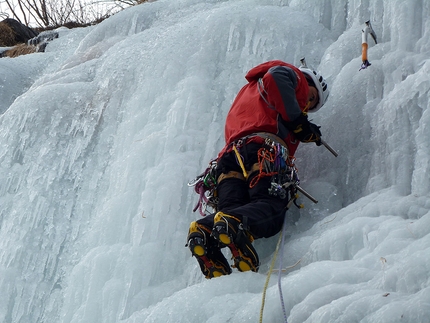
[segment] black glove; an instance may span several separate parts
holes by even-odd
[[[317,146],[321,146],[321,133],[319,129],[320,127],[308,121],[308,115],[302,114],[295,120],[290,122],[287,122],[287,126],[289,130],[293,132],[295,137],[302,142],[315,142]]]

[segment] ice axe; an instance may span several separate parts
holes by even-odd
[[[314,203],[318,203],[318,200],[311,195],[302,188],[297,184],[294,184],[295,188]],[[338,155],[338,153],[324,141],[325,140],[320,139],[322,145],[324,145],[336,158]],[[291,204],[291,201],[290,202]]]
[[[322,139],[320,137],[321,144],[325,146],[323,147],[325,147],[336,157],[338,157],[338,153],[330,146]]]
[[[377,39],[376,34],[373,29],[369,20],[365,22],[365,27],[362,31],[362,64],[360,69],[358,70],[360,71],[367,68],[367,67],[371,65],[371,64],[368,60],[367,56],[368,44],[367,39],[369,32],[375,43],[376,45],[377,43]]]

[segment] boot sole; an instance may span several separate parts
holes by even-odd
[[[233,267],[238,269],[240,272],[251,271],[257,272],[259,265],[254,263],[251,259],[255,259],[257,261],[258,257],[256,256],[255,252],[246,245],[242,247],[246,248],[246,252],[251,254],[251,257],[248,256],[238,248],[235,244],[231,235],[224,229],[222,230],[218,230],[214,236],[218,241],[229,248],[231,252],[234,263]]]
[[[192,253],[193,255],[198,256],[200,257],[205,255],[206,252],[203,246],[197,245],[196,244],[193,248]]]
[[[226,233],[220,233],[218,236],[219,241],[225,245],[230,245],[232,242],[230,235]]]
[[[226,271],[224,267],[222,265],[218,265],[213,261],[207,257],[205,256],[200,256],[202,257],[198,257],[204,264],[205,269],[204,272],[205,277],[208,279],[219,277],[224,275],[228,275],[231,273],[227,271]]]
[[[254,264],[251,257],[246,256],[234,243],[232,243],[226,246],[230,249],[230,250],[232,254],[234,262],[234,266],[233,267],[237,268],[240,272],[251,271],[249,270],[256,272],[258,271],[259,266]],[[254,258],[254,259],[258,259],[254,253],[253,251],[248,248],[247,248]]]

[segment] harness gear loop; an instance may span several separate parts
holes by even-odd
[[[235,171],[230,171],[227,173],[223,173],[219,176],[217,181],[219,186],[219,183],[223,180],[227,178],[236,178],[241,180],[246,181],[246,180],[243,174],[239,172]]]

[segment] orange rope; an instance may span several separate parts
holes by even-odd
[[[259,174],[253,178],[249,185],[250,188],[252,188],[257,184],[260,179],[261,178],[275,175],[278,173],[276,172],[272,172],[268,173],[264,171],[264,161],[266,160],[272,163],[274,163],[275,159],[275,154],[266,151],[268,150],[264,148],[260,148],[258,152],[258,154]]]

